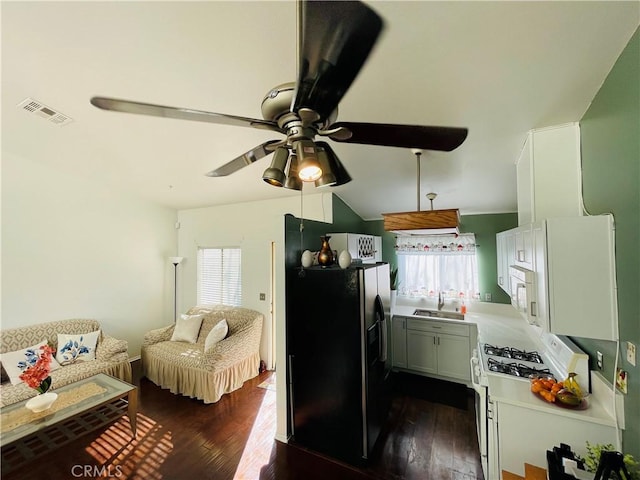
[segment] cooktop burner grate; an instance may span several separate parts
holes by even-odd
[[[488,367],[490,371],[520,377],[527,378],[531,375],[546,375],[552,378],[553,376],[548,368],[538,368],[514,362],[505,362],[491,358],[488,358]]]
[[[542,364],[544,363],[538,352],[534,351],[529,352],[511,347],[501,347],[488,344],[484,344],[484,351],[486,354],[496,356],[518,360],[532,362]]]

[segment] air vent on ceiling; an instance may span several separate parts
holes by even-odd
[[[18,104],[18,107],[28,112],[33,113],[41,117],[46,119],[52,123],[62,126],[68,124],[74,120],[68,116],[49,107],[38,101],[31,98],[27,98]]]

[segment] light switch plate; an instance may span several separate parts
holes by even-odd
[[[631,342],[626,342],[627,346],[627,352],[626,356],[627,360],[631,365],[636,366],[636,345]]]

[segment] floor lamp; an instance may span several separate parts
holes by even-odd
[[[183,259],[183,257],[170,257],[171,264],[172,262],[174,266],[174,323],[176,323],[177,319],[177,268],[178,264],[180,264]]]

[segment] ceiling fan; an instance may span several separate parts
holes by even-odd
[[[272,185],[301,190],[303,181],[315,182],[316,186],[339,185],[349,182],[351,178],[327,142],[314,140],[319,136],[339,142],[447,151],[457,148],[467,137],[467,128],[352,122],[336,122],[339,103],[366,61],[383,28],[383,21],[370,7],[358,1],[339,1],[303,0],[298,3],[299,30],[298,35],[298,82],[279,85],[269,91],[263,99],[261,108],[264,120],[183,108],[179,108],[104,97],[93,97],[90,102],[96,107],[107,110],[270,130],[285,135],[284,139],[267,141],[206,174],[212,177],[226,176],[273,153],[272,165],[264,171],[263,180]]]

